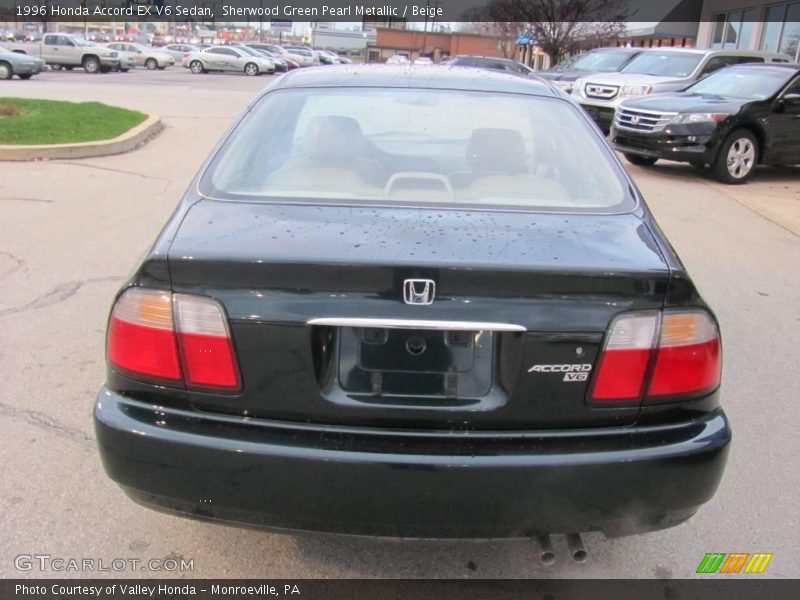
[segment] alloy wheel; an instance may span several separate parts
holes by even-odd
[[[750,139],[743,137],[735,140],[730,146],[727,157],[727,168],[730,175],[737,180],[747,176],[755,165],[755,149]]]

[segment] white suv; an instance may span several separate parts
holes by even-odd
[[[617,108],[625,99],[654,93],[678,91],[722,67],[736,64],[758,62],[791,62],[789,55],[753,51],[715,50],[688,48],[658,48],[648,50],[640,54],[618,73],[600,73],[577,79],[572,94],[604,132],[608,134]]]

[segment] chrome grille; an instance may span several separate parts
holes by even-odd
[[[641,110],[640,109],[634,110],[621,107],[617,109],[615,117],[615,125],[619,128],[636,131],[649,132],[662,130],[677,113],[671,112],[672,113]]]
[[[586,83],[584,87],[584,93],[587,98],[591,98],[605,100],[610,100],[615,98],[618,94],[619,90],[619,86],[605,85],[602,84]]]

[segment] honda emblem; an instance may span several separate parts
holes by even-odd
[[[435,281],[427,279],[405,279],[403,287],[404,303],[414,305],[429,305],[433,303],[435,296]]]

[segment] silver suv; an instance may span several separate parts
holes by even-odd
[[[600,73],[577,79],[572,94],[606,134],[610,129],[616,109],[626,99],[655,93],[678,91],[721,68],[735,64],[765,62],[789,63],[791,59],[788,55],[753,51],[696,49],[692,48],[658,48],[645,51],[634,59],[618,73]]]

